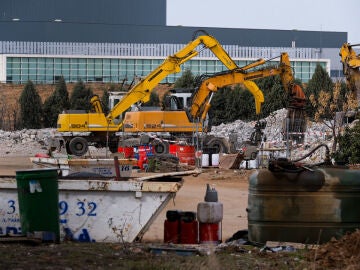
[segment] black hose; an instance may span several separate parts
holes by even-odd
[[[198,30],[197,30],[193,33],[192,40],[192,41],[195,40],[199,32],[200,34],[201,32],[208,36],[210,36],[205,30],[201,29]]]
[[[279,171],[289,173],[300,173],[305,170],[306,170],[306,168],[302,166],[296,166],[295,163],[300,161],[306,158],[312,154],[317,150],[322,147],[326,147],[326,156],[324,161],[314,164],[309,164],[305,167],[314,167],[322,165],[329,165],[331,164],[329,148],[326,144],[320,144],[308,153],[305,155],[295,160],[274,161],[269,163],[269,170],[275,172],[275,171]]]
[[[295,160],[291,160],[291,162],[297,162],[302,160],[308,157],[321,147],[325,147],[326,149],[326,160],[322,163],[327,163],[327,165],[330,161],[330,152],[329,147],[325,144],[320,144],[308,153],[305,155]]]
[[[288,169],[278,165],[276,165],[276,169],[278,169],[282,172],[291,173],[300,173],[304,171],[305,169],[301,167],[299,167],[295,169]]]

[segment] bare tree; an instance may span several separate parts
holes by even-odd
[[[348,112],[357,108],[357,101],[354,95],[351,91],[346,91],[346,87],[344,83],[336,82],[334,86],[332,91],[327,91],[321,90],[319,93],[317,99],[314,94],[311,94],[309,98],[311,104],[315,110],[314,119],[317,122],[323,123],[325,125],[331,130],[333,138],[332,152],[335,152],[337,147],[339,137],[343,128],[343,116]]]

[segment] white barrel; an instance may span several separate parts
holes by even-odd
[[[209,166],[209,154],[202,154],[201,161],[202,161],[201,165],[202,163],[202,167],[206,167]]]
[[[219,202],[199,202],[197,206],[197,217],[199,222],[204,223],[218,223],[222,221],[223,217],[223,204]]]
[[[257,159],[253,159],[255,160],[249,160],[249,169],[257,169],[258,167],[258,163]]]
[[[212,166],[219,166],[219,155],[218,153],[216,154],[212,154],[212,160],[211,158],[212,164]]]

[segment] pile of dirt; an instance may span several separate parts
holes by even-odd
[[[308,260],[314,262],[318,269],[340,269],[344,268],[349,269],[359,269],[360,251],[360,230],[356,230],[356,231],[352,233],[348,233],[341,238],[337,239],[333,238],[329,242],[319,246],[319,247],[308,254],[309,255]]]

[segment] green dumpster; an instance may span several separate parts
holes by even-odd
[[[59,200],[58,187],[58,174],[56,169],[31,169],[29,170],[16,171],[16,176],[19,206],[21,229],[24,235],[32,234],[36,237],[39,237],[46,241],[60,242],[59,215],[58,204]]]

